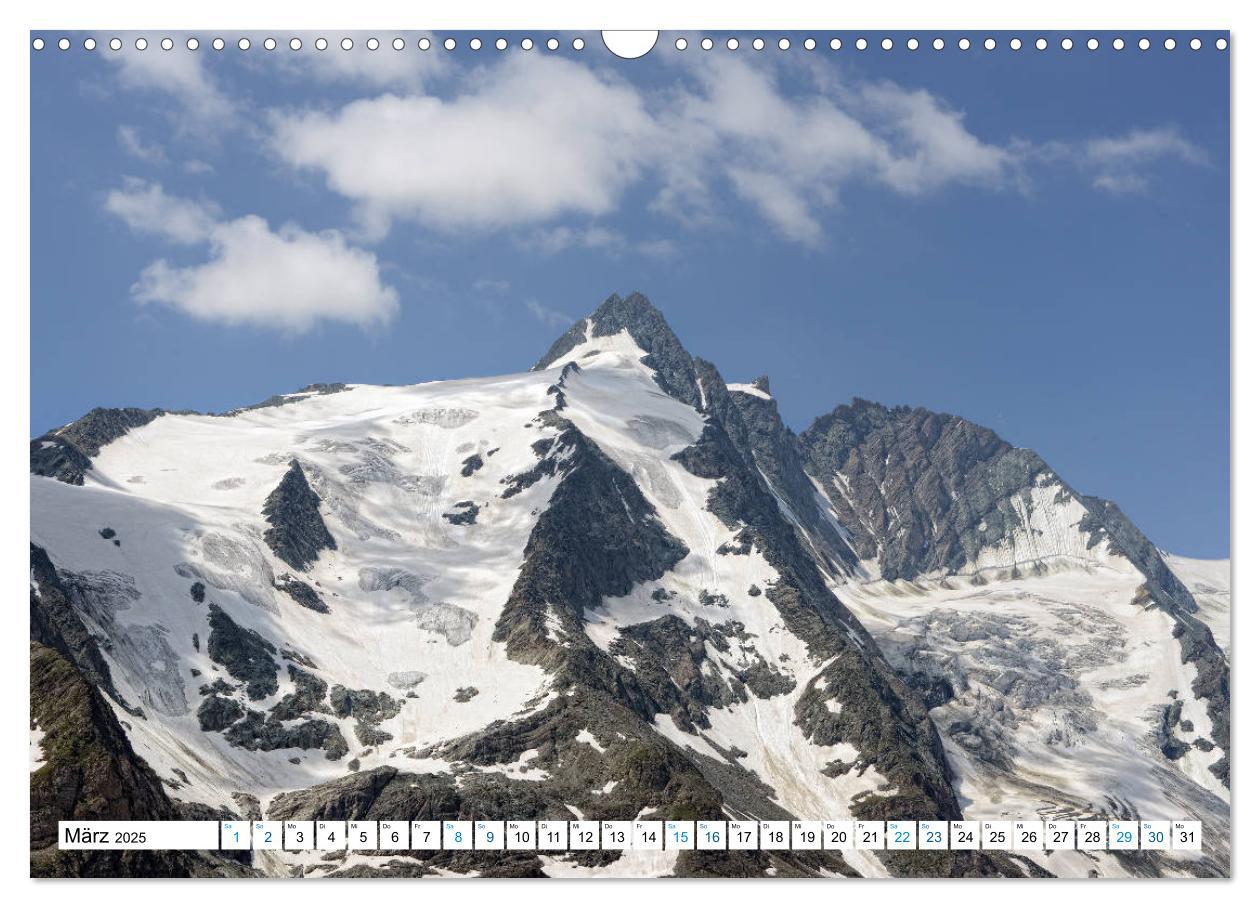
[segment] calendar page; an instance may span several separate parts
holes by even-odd
[[[1217,31],[379,31],[30,31],[29,870],[31,877],[368,878],[1170,878],[1230,876],[1230,33]]]

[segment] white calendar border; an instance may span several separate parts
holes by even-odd
[[[492,0],[439,6],[396,0],[317,1],[273,7],[255,0],[218,0],[211,10],[203,4],[175,5],[163,0],[117,0],[110,7],[86,0],[64,0],[39,8],[29,0],[17,0],[0,12],[4,19],[4,120],[26,136],[3,144],[4,174],[10,179],[2,248],[11,302],[4,311],[4,423],[13,435],[0,449],[0,476],[9,486],[10,517],[0,527],[0,545],[9,591],[19,590],[28,572],[23,541],[29,525],[26,448],[29,437],[29,314],[23,302],[29,299],[29,72],[26,30],[45,27],[288,28],[336,27],[500,28],[707,28],[964,29],[1125,29],[1232,28],[1243,53],[1233,53],[1235,112],[1232,160],[1260,157],[1254,112],[1248,117],[1242,98],[1256,111],[1260,90],[1253,48],[1260,47],[1258,16],[1247,4],[1220,0],[1153,0],[1119,9],[1096,0],[1056,0],[1051,4],[1012,4],[995,0],[901,0],[897,4],[869,3],[863,8],[833,0],[776,0],[772,3],[716,4],[693,0],[637,0],[614,6],[570,0]],[[181,908],[201,908],[247,897],[245,888],[219,888],[266,886],[251,897],[289,898],[289,885],[301,885],[303,908],[342,907],[362,883],[328,886],[264,881],[209,885],[185,881],[122,881],[29,882],[27,823],[16,820],[0,825],[6,882],[23,881],[43,908],[97,903],[130,907],[132,899],[177,900]],[[1260,482],[1236,465],[1256,459],[1260,356],[1234,357],[1231,442],[1234,591],[1252,589],[1260,567],[1238,556],[1255,548]],[[1059,908],[1070,897],[1074,908],[1141,897],[1143,908],[1185,904],[1189,885],[1160,880],[1109,884],[1020,881],[1016,888],[979,881],[949,881],[949,899],[979,908],[1019,900],[1020,908]],[[1234,176],[1234,300],[1257,297],[1257,264],[1238,250],[1257,247],[1258,176],[1237,167]],[[0,705],[5,729],[26,731],[28,711],[27,641],[9,632],[3,670],[10,695]],[[649,893],[647,888],[579,883],[545,888],[548,908],[583,907],[596,892],[602,908],[636,905]],[[700,885],[716,886],[728,908],[763,903],[769,889],[731,881],[658,881],[650,891],[658,899],[666,887],[679,896],[695,898]],[[1260,312],[1235,305],[1232,338],[1235,351],[1260,349]],[[0,751],[9,784],[24,786],[7,803],[27,805],[25,748],[13,743]],[[1256,876],[1242,856],[1255,854],[1255,825],[1235,822],[1233,832],[1234,873]],[[904,881],[878,896],[888,907],[923,899],[933,881]],[[1234,666],[1232,691],[1246,703],[1255,699],[1254,660],[1243,659]],[[367,884],[375,898],[402,898],[410,880],[374,880]],[[1215,883],[1211,908],[1242,900],[1244,886]],[[1237,753],[1254,753],[1255,723],[1244,723],[1233,731]],[[496,899],[520,899],[534,882],[499,881],[494,890]],[[1234,817],[1243,816],[1255,786],[1247,784],[1233,794]],[[1235,608],[1233,639],[1251,645],[1239,631],[1257,619]],[[1238,402],[1249,401],[1250,415]]]

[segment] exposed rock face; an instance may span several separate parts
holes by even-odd
[[[289,594],[292,599],[303,607],[319,613],[326,614],[331,611],[323,599],[313,587],[303,581],[288,575],[281,575],[277,580],[276,587]]]
[[[339,684],[333,686],[330,693],[330,701],[333,713],[342,718],[352,718],[356,720],[355,734],[364,746],[375,746],[392,739],[392,735],[377,728],[380,723],[397,715],[403,706],[402,702],[391,697],[387,693],[368,690],[351,690]]]
[[[85,627],[81,618],[72,606],[70,594],[44,549],[32,543],[30,547],[30,564],[32,584],[30,596],[30,639],[60,653],[76,667],[91,684],[103,691],[125,708],[130,709],[115,688],[110,669],[101,652],[96,640]]]
[[[727,420],[726,427],[740,434],[734,440],[739,448],[750,453],[754,464],[781,504],[789,521],[801,528],[803,541],[818,551],[820,559],[833,570],[842,572],[856,560],[854,550],[841,535],[833,520],[829,520],[820,507],[820,496],[807,476],[800,441],[782,421],[775,399],[736,391],[729,395],[742,417],[738,422]],[[752,384],[768,396],[770,383],[764,375]]]
[[[204,699],[198,710],[197,714],[200,726],[203,731],[223,731],[245,715],[245,710],[237,701],[215,694]]]
[[[557,462],[563,452],[564,476],[534,528],[525,549],[525,563],[495,630],[495,639],[507,642],[508,652],[521,661],[549,663],[558,656],[570,659],[570,650],[552,645],[546,627],[549,606],[560,611],[565,632],[576,640],[586,639],[582,626],[586,611],[598,607],[604,596],[626,595],[635,583],[658,578],[687,554],[687,548],[666,530],[634,481],[567,420],[560,420],[564,428],[547,453]]]
[[[1000,544],[1020,526],[1022,519],[1008,500],[1032,487],[1048,468],[1033,452],[1013,448],[994,433],[959,418],[918,409],[888,408],[858,399],[815,421],[800,437],[809,468],[827,494],[841,523],[850,530],[852,545],[862,559],[877,559],[884,579],[895,580],[943,570],[959,571],[985,547]]]
[[[224,667],[231,676],[245,683],[249,700],[261,700],[277,692],[278,686],[276,677],[279,667],[273,657],[276,652],[275,647],[255,631],[240,627],[219,607],[211,602],[209,609],[209,622],[211,630],[207,644],[207,653],[211,659]]]
[[[319,513],[320,498],[310,487],[299,462],[295,458],[277,487],[266,500],[262,511],[271,527],[264,533],[264,539],[277,557],[296,570],[303,571],[313,565],[323,550],[334,550],[338,547]]]
[[[476,523],[480,508],[476,503],[470,500],[466,500],[455,503],[453,512],[444,513],[443,518],[453,525],[471,526]]]
[[[339,728],[331,722],[321,719],[310,719],[294,725],[285,725],[273,717],[254,710],[248,710],[244,718],[226,730],[224,736],[229,743],[247,750],[261,750],[266,751],[291,748],[324,750],[326,758],[331,761],[339,760],[347,754],[348,748]]]
[[[121,437],[131,430],[146,425],[164,413],[159,409],[146,410],[135,408],[97,408],[69,425],[52,431],[30,442],[30,469],[32,473],[54,478],[73,485],[82,485],[85,476],[92,466],[91,459],[99,454],[102,447]]]

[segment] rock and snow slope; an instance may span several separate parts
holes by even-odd
[[[856,402],[797,437],[781,423],[767,380],[728,386],[712,366],[686,352],[655,309],[638,295],[611,299],[561,338],[529,374],[397,387],[319,385],[224,415],[101,410],[32,442],[32,639],[111,704],[131,759],[160,779],[162,795],[179,814],[347,818],[728,816],[765,818],[1151,815],[1203,817],[1210,840],[1224,841],[1228,820],[1228,672],[1210,631],[1228,611],[1228,586],[1155,550],[1111,505],[1077,495],[1038,459],[959,419]],[[314,861],[321,872],[611,875],[1228,873],[1228,852],[1216,844],[1198,861],[953,853],[691,853],[645,865],[610,854],[397,854],[330,865],[319,856],[270,856],[251,871],[283,875]],[[32,801],[75,767],[73,747],[32,771]]]

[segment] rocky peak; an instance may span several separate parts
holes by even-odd
[[[588,327],[591,338],[614,335],[625,329],[645,353],[644,363],[656,371],[658,384],[673,397],[692,406],[701,407],[702,397],[697,382],[693,360],[672,330],[659,310],[642,294],[635,292],[624,298],[616,294],[611,295],[586,319],[581,320],[554,342],[545,356],[533,367],[535,371],[547,368],[586,340]]]

